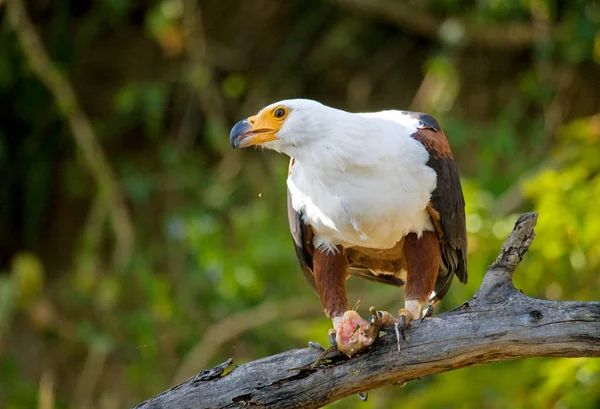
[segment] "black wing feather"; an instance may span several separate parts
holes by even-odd
[[[434,209],[439,212],[441,228],[444,234],[440,241],[442,262],[435,286],[436,299],[441,299],[447,291],[455,274],[462,283],[467,283],[467,245],[464,200],[457,169],[453,161],[448,159],[442,159],[430,158],[428,165],[432,167],[438,174],[437,186],[432,195],[431,202]]]
[[[436,120],[427,114],[411,112],[404,113],[420,120],[419,130],[412,136],[423,144],[428,151],[430,156],[427,166],[431,167],[437,174],[437,184],[431,198],[431,205],[439,214],[439,222],[443,234],[440,240],[442,263],[435,287],[436,299],[441,299],[447,291],[455,274],[461,282],[467,283],[467,239],[465,213],[465,204],[459,174],[451,153],[446,137]]]

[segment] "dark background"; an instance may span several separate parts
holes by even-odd
[[[520,211],[540,211],[536,242],[515,276],[516,286],[530,296],[559,300],[599,300],[600,247],[600,3],[589,1],[510,0],[380,0],[278,1],[272,0],[30,1],[23,4],[33,24],[27,26],[18,12],[22,0],[0,0],[0,408],[120,408],[134,405],[202,369],[234,356],[237,363],[305,345],[309,338],[325,344],[330,323],[297,266],[284,212],[287,158],[267,151],[232,151],[227,136],[232,124],[278,99],[303,97],[352,111],[411,109],[434,114],[448,135],[462,178],[466,198],[469,239],[469,284],[454,285],[437,312],[456,306],[473,294]],[[600,406],[600,360],[542,358],[463,369],[372,392],[366,404],[351,396],[331,408],[595,408]],[[396,289],[350,280],[351,303],[361,298],[363,311],[372,304],[395,311],[403,302]],[[32,34],[41,37],[41,43],[27,43]]]

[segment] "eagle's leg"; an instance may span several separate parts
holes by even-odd
[[[428,300],[434,289],[441,261],[441,255],[438,235],[434,232],[424,232],[420,238],[414,233],[409,234],[405,239],[403,250],[407,268],[407,276],[405,288],[405,308],[401,309],[398,314],[399,318],[398,327],[404,339],[404,331],[411,321],[421,317],[421,308]]]
[[[330,335],[331,343],[338,351],[349,355],[353,355],[372,346],[377,337],[372,334],[378,335],[381,324],[377,319],[372,320],[371,324],[365,320],[355,311],[350,309],[346,294],[345,282],[349,275],[347,258],[343,246],[337,246],[334,251],[324,248],[317,248],[313,255],[313,268],[317,290],[325,314],[332,319],[334,328]]]

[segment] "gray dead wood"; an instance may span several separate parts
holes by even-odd
[[[429,375],[473,365],[537,356],[570,357],[600,357],[600,302],[556,302],[531,298],[516,290],[512,283],[512,275],[533,240],[537,213],[526,213],[519,218],[512,233],[505,243],[496,261],[489,269],[476,295],[456,309],[413,324],[408,331],[398,353],[393,331],[382,338],[371,351],[351,359],[336,357],[314,369],[309,368],[320,352],[310,348],[293,350],[240,365],[223,376],[224,370],[232,364],[231,359],[216,367],[201,372],[194,377],[138,405],[137,409],[180,409],[266,407],[281,408],[316,408],[350,395],[394,384],[399,384]]]

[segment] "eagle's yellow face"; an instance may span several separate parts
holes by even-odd
[[[256,115],[248,118],[237,123],[233,128],[230,135],[230,142],[234,148],[243,148],[251,146],[265,144],[263,143],[274,141],[278,139],[277,134],[280,130],[289,114],[290,109],[282,105],[277,105],[273,107],[268,107],[262,110]]]

